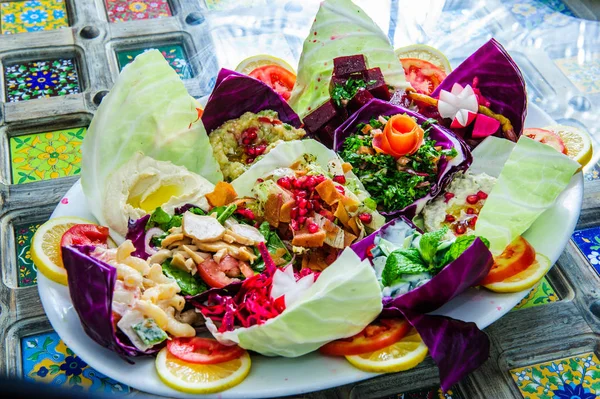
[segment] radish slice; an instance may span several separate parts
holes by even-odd
[[[451,128],[463,128],[471,124],[476,118],[477,114],[463,109],[458,112],[453,120],[451,124]]]
[[[487,137],[497,132],[500,126],[500,122],[497,120],[488,116],[482,114],[478,114],[476,118],[472,134],[472,137],[478,139]]]
[[[153,255],[158,252],[154,247],[150,246],[150,242],[153,237],[162,235],[164,232],[163,230],[157,227],[155,227],[148,230],[145,235],[144,242],[145,250],[147,254],[152,255]]]

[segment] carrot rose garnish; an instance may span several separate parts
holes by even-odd
[[[373,146],[377,152],[381,152],[391,155],[396,158],[407,155],[414,154],[419,148],[423,142],[424,132],[422,128],[416,123],[414,119],[406,115],[394,115],[389,119],[381,133],[375,133],[373,140]]]

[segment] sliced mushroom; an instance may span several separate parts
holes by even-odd
[[[236,240],[235,237],[233,237],[229,232],[225,234],[224,234],[222,238],[223,240],[224,241],[231,244],[232,242],[233,244]]]
[[[166,260],[172,256],[172,251],[165,249],[161,249],[150,257],[149,259],[148,257],[148,263],[152,265],[156,263],[161,264],[165,262]]]
[[[193,250],[190,246],[184,245],[182,247],[183,249],[197,265],[203,262],[204,260],[210,256],[209,254],[205,254],[198,252],[194,250],[198,248],[196,246],[192,246],[195,248]]]
[[[251,251],[246,247],[241,247],[239,250],[238,255],[236,258],[240,260],[250,262],[250,263],[254,262],[257,258],[257,256]]]
[[[214,258],[215,262],[220,263],[223,257],[227,256],[228,250],[224,248],[218,251],[213,255],[213,260]]]
[[[192,258],[188,258],[185,262],[186,267],[189,272],[193,275],[195,275],[197,272],[197,267],[193,259]]]
[[[182,255],[181,253],[176,253],[173,257],[171,261],[171,265],[176,267],[184,271],[188,271],[187,266],[185,263],[185,259]]]
[[[209,216],[203,216],[194,214],[187,212],[183,215],[182,224],[183,231],[186,236],[190,237],[199,242],[209,242],[218,240],[224,235],[226,230],[216,219]]]
[[[235,237],[237,242],[246,245],[253,245],[259,242],[264,242],[265,238],[260,231],[256,228],[252,226],[245,224],[239,224],[234,226],[230,229],[231,235]]]

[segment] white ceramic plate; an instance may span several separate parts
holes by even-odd
[[[199,395],[188,395],[171,389],[161,382],[155,370],[153,358],[138,359],[134,365],[128,364],[116,354],[98,345],[85,334],[70,300],[68,288],[51,281],[40,274],[38,278],[38,287],[42,304],[53,327],[68,346],[93,368],[118,381],[142,391],[169,397],[188,398],[197,398]],[[317,352],[297,358],[268,358],[254,355],[250,375],[242,384],[219,394],[204,396],[219,398],[261,398],[297,394],[329,388],[373,377],[377,374],[363,372],[353,367],[346,360],[320,356]],[[524,236],[535,248],[555,262],[568,242],[579,216],[583,194],[583,175],[579,173],[572,178],[569,186],[559,197],[555,205],[541,216]],[[476,322],[480,328],[484,328],[507,313],[526,295],[527,291],[511,294],[500,294],[481,289],[470,289],[435,312],[462,320]],[[95,220],[88,208],[80,183],[78,181],[68,192],[56,208],[52,216],[78,216]],[[530,103],[526,126],[539,127],[554,124],[553,120],[536,106]]]

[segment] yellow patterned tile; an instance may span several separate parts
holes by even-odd
[[[65,0],[37,0],[33,1],[22,1],[0,2],[0,33],[5,34],[12,34],[37,31],[51,30],[68,27],[69,24]]]

